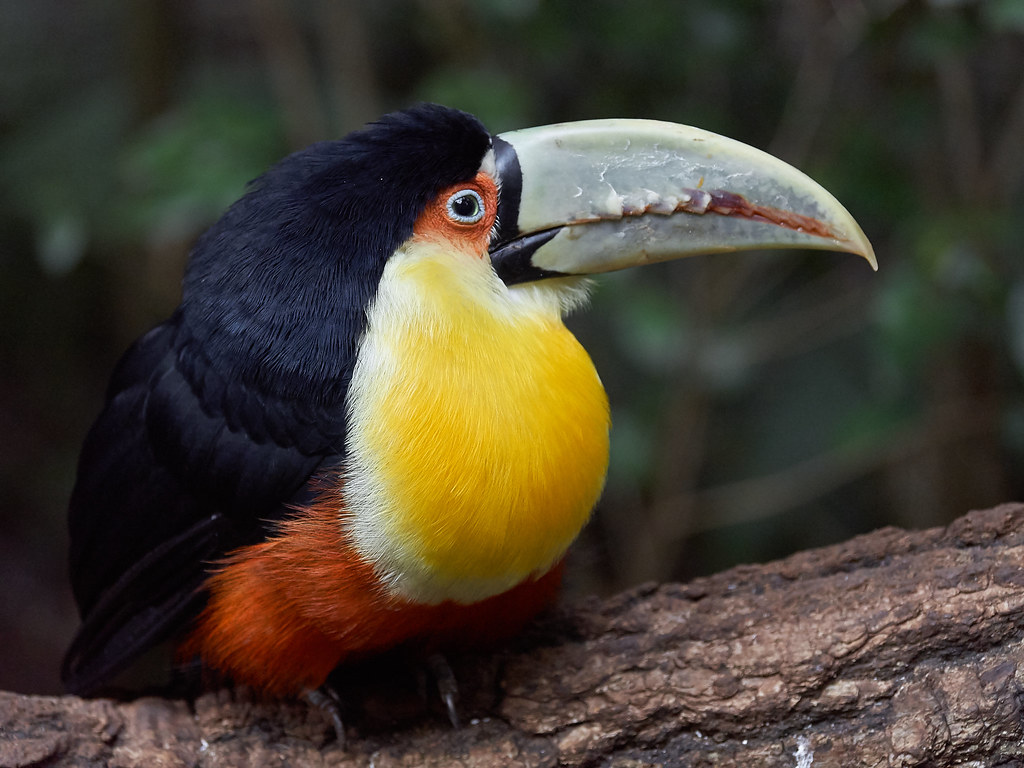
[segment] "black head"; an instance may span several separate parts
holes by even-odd
[[[386,116],[340,140],[316,144],[284,159],[252,184],[250,188],[198,242],[185,275],[182,316],[190,336],[198,343],[188,345],[222,376],[264,393],[329,403],[343,397],[355,358],[356,346],[365,324],[364,310],[373,298],[387,258],[412,235],[414,223],[422,209],[442,188],[474,178],[492,140],[474,116],[438,105],[422,105]]]

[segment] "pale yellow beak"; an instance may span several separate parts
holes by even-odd
[[[501,134],[493,139],[502,197],[518,195],[518,200],[504,199],[498,213],[505,216],[491,249],[492,264],[507,284],[553,276],[591,274],[707,253],[768,248],[814,249],[858,254],[878,269],[873,249],[857,222],[829,192],[800,171],[772,156],[743,143],[692,127],[649,120],[595,120],[538,127]]]

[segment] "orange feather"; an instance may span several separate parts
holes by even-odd
[[[321,686],[337,664],[409,643],[431,651],[453,646],[486,645],[516,633],[536,613],[554,601],[562,576],[562,562],[537,579],[528,580],[508,591],[476,603],[464,604],[447,601],[435,605],[415,603],[389,595],[369,564],[362,560],[346,539],[341,522],[343,505],[340,488],[322,492],[316,502],[280,525],[277,535],[262,543],[244,547],[231,554],[207,581],[210,600],[179,652],[185,658],[200,657],[207,666],[272,695],[290,695]]]

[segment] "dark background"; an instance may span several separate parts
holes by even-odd
[[[340,136],[367,120],[422,99],[474,111],[493,131],[594,117],[649,117],[698,125],[766,149],[810,173],[847,204],[874,243],[881,267],[877,275],[855,257],[807,251],[710,256],[601,278],[590,309],[570,319],[606,381],[613,405],[613,463],[605,496],[574,554],[570,592],[604,594],[647,579],[684,579],[741,562],[761,561],[886,525],[925,527],[946,522],[968,509],[1024,496],[1024,1],[646,0],[642,3],[499,0],[348,3],[329,0],[206,0],[150,2],[2,0],[0,15],[0,689],[57,693],[57,661],[77,622],[65,580],[64,514],[81,439],[100,406],[107,377],[124,346],[176,306],[183,263],[194,240],[268,163],[314,140]]]

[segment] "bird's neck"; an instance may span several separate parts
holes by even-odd
[[[350,389],[344,524],[354,545],[395,594],[422,602],[476,602],[541,574],[559,560],[586,521],[600,493],[607,468],[609,416],[606,396],[588,355],[560,321],[563,300],[558,284],[506,288],[483,260],[431,245],[417,247],[390,259],[372,307]]]

